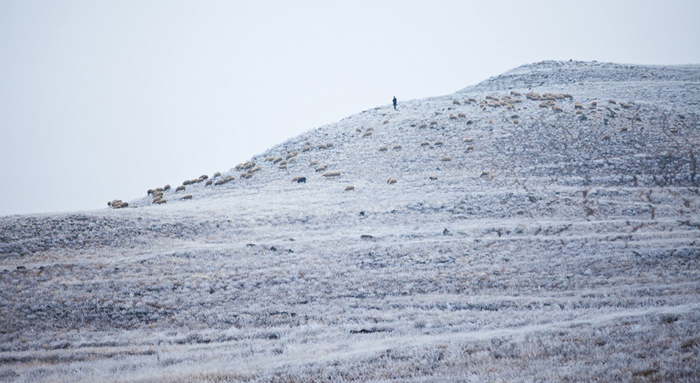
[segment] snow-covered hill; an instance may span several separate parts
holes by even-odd
[[[650,66],[548,61],[523,66],[450,95],[377,107],[289,139],[237,167],[200,181],[197,173],[181,192],[175,179],[156,205],[152,194],[128,202],[129,207],[71,214],[0,217],[0,381],[288,382],[335,381],[416,382],[513,381],[698,381],[700,374],[700,176],[697,172],[700,153],[700,66]]]

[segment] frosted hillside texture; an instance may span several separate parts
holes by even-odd
[[[178,191],[179,179],[161,193],[156,185],[144,185],[144,195],[119,208],[69,214],[0,217],[0,381],[145,382],[503,382],[507,381],[696,382],[700,380],[700,115],[700,66],[649,66],[580,62],[543,62],[525,65],[447,96],[405,101],[368,110],[288,140],[231,169],[204,169]]]

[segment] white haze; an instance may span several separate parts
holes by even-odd
[[[591,60],[646,64],[699,63],[700,3],[693,1],[527,1],[461,1],[231,2],[121,1],[117,2],[3,1],[0,5],[0,172],[4,184],[0,191],[0,215],[97,209],[113,198],[128,200],[145,195],[146,189],[227,169],[290,137],[372,107],[388,104],[394,95],[401,101],[447,94],[525,63],[547,60]]]

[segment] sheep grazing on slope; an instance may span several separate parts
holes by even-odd
[[[252,170],[251,168],[251,172],[257,172],[262,170],[262,167],[261,166],[258,166],[254,167]]]
[[[454,120],[458,119],[456,118],[458,117],[453,114],[450,114],[449,117],[449,119]]]
[[[316,147],[318,147],[318,149],[326,149],[328,148],[326,144],[320,144]]]
[[[337,177],[341,175],[341,172],[339,171],[328,171],[321,175],[324,177]]]
[[[575,102],[574,106],[576,110],[577,109],[582,109],[585,107],[579,102]]]
[[[401,150],[402,148],[402,146],[400,145],[396,145],[391,149],[396,150]]]
[[[429,179],[435,181],[433,180],[438,180],[438,176],[430,176]]]
[[[434,146],[443,146],[444,142],[443,144],[443,141],[439,140],[437,141],[435,141]]]
[[[389,178],[387,181],[387,184],[393,184],[397,183],[397,179],[396,179],[392,177],[393,178]]]
[[[473,145],[470,145],[466,147],[465,150],[474,150],[474,149]]]
[[[185,186],[183,185],[179,186],[178,186],[175,191],[177,192],[186,190]]]
[[[326,164],[322,164],[318,166],[315,171],[318,172],[325,171],[327,169],[328,165]]]
[[[513,91],[510,91],[510,94],[513,96],[521,96],[521,94],[519,92],[515,91],[511,90]]]
[[[435,120],[433,120],[429,122],[429,125],[431,126],[435,126],[439,123]]]
[[[366,131],[373,132],[374,130],[374,128],[372,127],[368,127],[366,130]]]
[[[205,185],[206,186],[204,187],[209,186],[213,184],[213,180],[208,180]]]
[[[356,132],[359,133],[363,132],[362,131],[362,129],[360,128],[356,128]]]
[[[619,104],[623,109],[627,109],[631,108],[631,105],[628,103],[622,102]]]
[[[306,152],[310,151],[310,147],[311,149],[310,145],[306,145],[302,148],[302,152]]]
[[[361,136],[364,137],[368,137],[372,135],[372,132],[371,131],[367,131]]]
[[[461,105],[460,101],[458,100],[453,100],[453,105]]]
[[[147,194],[148,195],[150,195],[154,193],[156,191],[153,189],[148,189]]]
[[[608,103],[611,104],[616,104],[616,101],[614,99],[610,99],[609,101],[608,99]]]
[[[468,101],[471,102],[475,102],[478,101],[474,98],[468,98]]]
[[[210,177],[207,175],[202,175],[198,178],[204,179],[202,180],[206,180]]]
[[[593,108],[596,108],[597,106],[597,101],[592,101],[590,105],[592,109]]]
[[[348,191],[354,191],[355,189],[356,188],[352,185],[348,186],[343,190]]]
[[[265,162],[269,162],[274,161],[275,157],[273,156],[268,156],[265,158]]]
[[[449,156],[445,156],[440,160],[443,161],[451,161],[451,157]]]
[[[563,111],[562,108],[556,105],[552,106],[552,108],[553,111],[558,113]]]
[[[298,176],[296,178],[295,176],[292,180],[293,183],[306,183],[306,177]]]
[[[609,135],[604,135],[602,139],[605,140],[610,140],[611,138],[611,136]]]
[[[168,184],[163,187],[163,191],[166,191],[171,189],[171,186]]]
[[[293,157],[297,156],[298,153],[293,151],[291,152],[290,152],[286,155],[286,159],[289,159]]]
[[[181,200],[189,200],[193,198],[194,197],[190,194],[187,194],[183,196],[182,195]]]
[[[283,159],[282,157],[278,157],[274,159],[273,162],[275,164],[276,164],[280,162],[284,160]]]
[[[221,173],[219,172],[215,172],[212,177],[213,178],[220,177],[221,175]]]
[[[482,170],[481,177],[486,176],[487,176],[491,173],[490,172],[489,170],[484,170],[483,172]]]
[[[379,151],[387,151],[388,149],[388,147],[387,146],[383,146],[379,148]]]
[[[158,192],[162,192],[166,189],[162,188],[158,187],[160,188],[156,188],[155,191]]]
[[[419,127],[419,129],[427,128],[427,124],[426,123],[422,123]]]
[[[280,164],[277,165],[281,166],[279,167],[287,165],[288,161],[284,160],[278,163]]]
[[[458,112],[458,117],[462,118],[466,118],[466,114],[462,112],[460,112],[459,114]]]
[[[427,141],[425,141],[420,144],[421,147],[428,146],[431,144]]]
[[[163,204],[168,202],[164,199],[160,199],[156,201],[154,201],[154,204]]]
[[[255,163],[250,161],[249,161],[244,164],[244,169],[247,170],[251,169],[251,168],[255,167]]]
[[[313,160],[312,161],[311,160],[309,164],[310,168],[311,166],[315,166],[318,165],[319,161],[320,160]]]
[[[464,137],[463,142],[473,142],[473,138],[469,137],[465,138]]]
[[[621,130],[619,131],[624,132],[628,131],[628,127],[624,126],[619,129]]]
[[[541,98],[541,97],[538,93],[534,92],[528,92],[525,97],[530,100],[534,101],[542,99]]]
[[[385,120],[384,119],[383,124],[388,124],[389,122],[389,120]]]

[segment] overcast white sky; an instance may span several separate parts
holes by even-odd
[[[99,209],[112,199],[130,200],[144,195],[148,189],[228,169],[288,138],[375,106],[389,104],[393,96],[403,100],[448,94],[520,65],[548,59],[651,64],[700,63],[700,1],[596,1],[466,1],[59,1],[0,1],[0,215]]]

